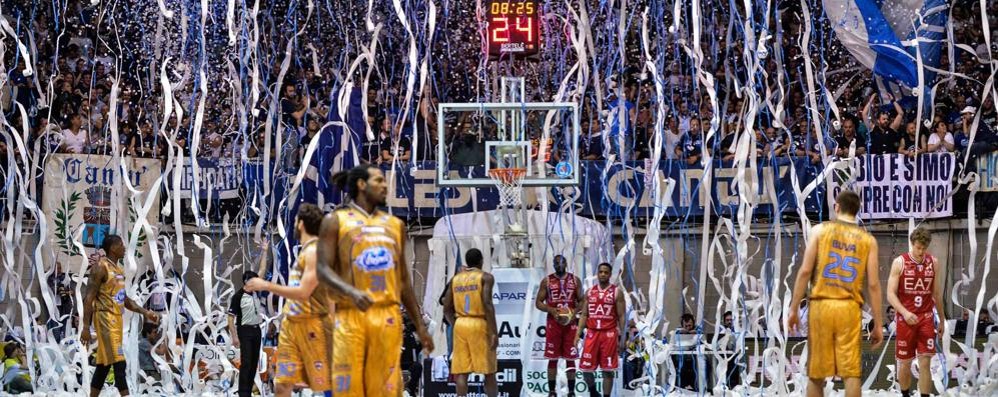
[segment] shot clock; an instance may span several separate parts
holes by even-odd
[[[522,56],[528,56],[536,54],[539,48],[539,27],[538,8],[536,0],[488,0],[486,13],[487,19],[487,35],[489,55],[493,57]]]

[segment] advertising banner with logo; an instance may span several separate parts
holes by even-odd
[[[127,199],[131,194],[122,182],[121,168],[119,164],[112,164],[112,156],[59,154],[49,156],[45,166],[42,208],[50,222],[44,240],[54,253],[54,259],[74,269],[77,257],[91,253],[80,251],[74,242],[79,241],[86,249],[95,249],[101,246],[105,236],[109,234],[120,234],[128,245],[129,233],[137,215],[134,208]],[[147,218],[152,225],[158,224],[160,206],[158,200],[158,189],[154,189],[154,185],[161,172],[160,160],[125,157],[127,177],[131,185],[140,192],[136,198],[143,204],[150,193],[157,194]],[[139,232],[137,257],[148,256],[147,237],[144,232]],[[51,260],[51,256],[46,256],[46,261]]]
[[[829,174],[827,181],[829,203],[833,202],[848,180],[853,179],[852,189],[858,193],[863,201],[859,216],[864,219],[937,218],[951,216],[953,211],[952,204],[953,179],[956,163],[954,155],[950,153],[931,153],[922,155],[914,159],[898,154],[861,156],[856,159],[855,178],[851,178],[850,170],[838,170]]]
[[[192,159],[186,157],[185,164],[180,168],[181,178],[179,191],[179,198],[188,199],[192,197],[195,183],[196,182],[200,199],[231,199],[239,197],[240,187],[243,182],[242,167],[239,161],[233,159],[197,158],[198,170],[198,176],[195,181]],[[165,180],[169,189],[173,190],[173,178],[168,176]]]

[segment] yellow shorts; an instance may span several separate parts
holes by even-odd
[[[813,300],[809,302],[808,365],[808,377],[814,379],[822,379],[834,376],[843,378],[858,377],[862,376],[861,363],[861,340],[862,314],[859,304],[852,300]]]
[[[330,383],[332,355],[333,321],[329,315],[319,317],[287,318],[282,321],[276,353],[276,366],[275,383],[292,385],[300,383],[307,384],[309,388],[315,392],[323,392],[331,389]]]
[[[454,374],[466,374],[470,373],[487,374],[495,373],[497,369],[496,352],[491,347],[491,342],[488,337],[487,321],[483,318],[469,317],[458,317],[453,329],[453,348],[450,372]]]
[[[97,345],[95,361],[97,365],[110,365],[125,360],[123,352],[123,325],[122,314],[103,311],[96,311],[93,315],[93,324],[97,337]]]
[[[400,363],[402,347],[402,333],[403,327],[400,309],[398,305],[370,307],[365,313],[352,308],[336,312],[333,357],[333,394],[338,397],[391,396],[400,396],[403,390]]]

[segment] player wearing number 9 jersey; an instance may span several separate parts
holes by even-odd
[[[332,390],[337,397],[366,396],[402,396],[400,357],[402,342],[402,320],[399,304],[404,304],[425,351],[432,351],[433,343],[422,321],[422,313],[412,288],[408,269],[404,261],[405,228],[401,220],[377,208],[385,204],[387,193],[387,184],[382,170],[370,165],[363,165],[333,176],[333,182],[348,193],[350,199],[348,203],[325,216],[320,229],[317,272],[324,283],[334,285],[342,281],[367,293],[370,297],[369,301],[337,297],[333,343]]]
[[[483,259],[481,251],[473,248],[468,251],[465,256],[466,269],[453,277],[449,291],[445,292],[444,305],[444,313],[449,322],[454,324],[453,334],[454,338],[450,369],[450,373],[454,375],[457,396],[464,397],[468,392],[468,377],[472,372],[485,375],[485,392],[490,397],[495,397],[498,393],[495,373],[497,369],[496,350],[498,343],[498,335],[492,296],[494,277],[489,273],[482,270]]]
[[[932,386],[930,368],[931,357],[936,351],[935,346],[937,326],[940,335],[944,333],[945,315],[942,302],[943,285],[934,281],[942,270],[935,258],[926,251],[931,241],[931,234],[927,229],[918,228],[910,235],[911,252],[903,254],[893,261],[887,291],[888,302],[896,309],[895,321],[897,330],[896,357],[899,363],[898,382],[902,395],[906,397],[910,396],[911,370],[911,361],[917,354],[919,362],[919,389],[923,396],[931,394]],[[934,320],[934,307],[939,317],[938,326]]]
[[[874,349],[883,342],[883,325],[876,239],[857,225],[856,215],[860,207],[860,200],[856,192],[842,191],[836,199],[835,208],[836,220],[820,224],[812,229],[809,236],[802,265],[797,275],[790,307],[798,307],[810,282],[810,297],[808,346],[809,352],[807,373],[809,378],[808,396],[822,396],[826,378],[836,376],[844,378],[847,397],[860,396],[861,356],[860,342],[863,298],[861,289],[865,274],[868,279],[868,294],[874,318],[874,325],[871,337]],[[796,310],[790,310],[788,325],[791,331],[795,331],[800,321]]]

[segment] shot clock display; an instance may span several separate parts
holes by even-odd
[[[489,55],[494,57],[509,56],[529,56],[537,53],[539,48],[539,24],[537,0],[487,0],[487,35]]]

